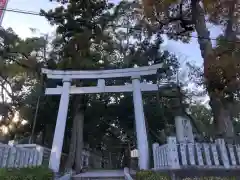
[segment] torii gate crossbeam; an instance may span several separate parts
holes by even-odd
[[[86,94],[93,93],[116,92],[133,92],[133,96],[135,119],[137,139],[137,143],[139,155],[139,169],[149,169],[149,152],[147,135],[144,112],[143,107],[142,96],[141,91],[155,91],[158,89],[157,84],[140,83],[141,76],[156,74],[158,69],[162,67],[162,64],[157,64],[155,65],[135,68],[131,68],[111,70],[87,71],[64,71],[56,70],[42,69],[42,73],[47,75],[48,79],[62,79],[63,83],[63,86],[59,86],[55,88],[46,88],[45,94],[50,95],[61,95],[60,103],[58,112],[57,119],[53,141],[49,164],[49,168],[55,172],[59,172],[60,161],[62,150],[65,129],[69,102],[69,98],[70,94]],[[132,80],[132,84],[123,85],[119,86],[105,86],[105,79],[110,78],[116,78],[118,77],[130,77]],[[81,87],[71,86],[71,81],[74,79],[98,79],[98,85],[95,87]]]

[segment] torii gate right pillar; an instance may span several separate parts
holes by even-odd
[[[144,113],[142,96],[141,91],[140,76],[136,76],[138,77],[132,77],[133,93],[134,108],[135,116],[135,121],[137,138],[138,154],[139,158],[138,162],[140,170],[145,170],[149,169],[149,151],[147,134],[146,127],[145,118]]]

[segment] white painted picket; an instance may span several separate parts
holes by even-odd
[[[7,145],[5,144],[0,144],[0,168],[14,168],[31,167],[38,166],[42,164],[43,152],[43,148],[40,146],[38,146],[34,149],[25,148]]]

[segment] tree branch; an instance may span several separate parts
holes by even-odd
[[[1,85],[2,88],[12,100],[16,100],[16,99],[7,89],[2,82]]]
[[[20,105],[18,102],[19,99],[18,98],[14,96],[13,91],[12,93],[10,92],[9,91],[4,85],[4,83],[7,83],[10,87],[12,90],[11,83],[5,78],[4,77],[0,72],[0,78],[1,78],[6,82],[1,83],[1,86],[2,88],[12,100],[17,102],[17,105]]]
[[[31,69],[33,69],[31,67],[21,63],[17,60],[12,57],[9,56],[5,57],[9,59],[9,60],[14,62],[18,65],[24,68]]]

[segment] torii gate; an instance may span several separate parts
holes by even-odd
[[[157,64],[155,65],[135,68],[131,68],[110,70],[83,71],[66,71],[56,70],[42,69],[42,73],[47,75],[48,79],[62,79],[63,83],[63,87],[50,88],[46,88],[45,95],[61,95],[60,103],[58,112],[57,119],[53,141],[50,158],[49,164],[49,168],[55,172],[59,171],[60,160],[62,151],[63,142],[66,123],[69,101],[69,95],[72,94],[104,93],[109,92],[133,92],[133,97],[136,129],[137,139],[137,143],[139,155],[139,169],[149,169],[149,152],[147,135],[145,121],[141,91],[157,91],[159,87],[155,84],[141,83],[140,80],[141,76],[156,74],[158,69],[162,67],[162,64]],[[132,80],[132,84],[123,85],[117,86],[105,86],[105,79],[110,78],[117,78],[119,77],[130,77]],[[94,87],[81,87],[71,86],[71,81],[74,79],[98,79],[98,84]]]

